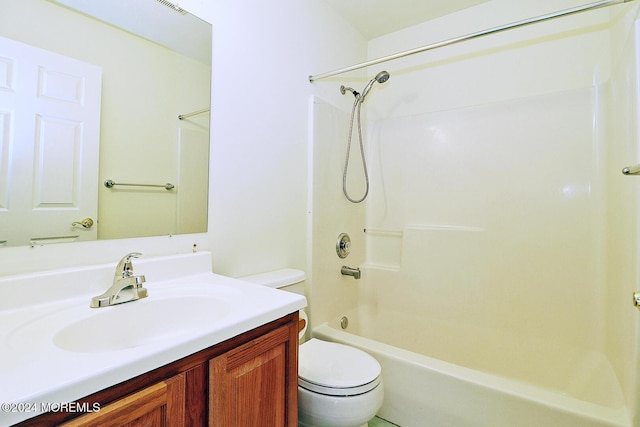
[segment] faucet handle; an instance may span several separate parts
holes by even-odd
[[[131,263],[132,258],[139,258],[143,254],[138,252],[133,252],[124,256],[120,261],[117,266],[115,275],[116,279],[119,278],[126,278],[132,276],[133,272],[133,266],[132,261]]]

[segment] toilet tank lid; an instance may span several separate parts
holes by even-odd
[[[264,273],[240,277],[241,280],[247,281],[252,283],[275,288],[280,288],[286,286],[295,284],[304,281],[306,277],[305,272],[300,270],[286,268]]]

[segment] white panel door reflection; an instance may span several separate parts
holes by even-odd
[[[101,68],[52,52],[0,37],[0,245],[11,246],[97,239],[97,207],[101,90]],[[94,219],[94,226],[87,227],[77,224],[85,218]]]

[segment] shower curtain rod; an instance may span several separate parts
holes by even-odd
[[[599,8],[616,4],[629,2],[635,0],[604,0],[543,15],[491,28],[427,45],[365,62],[351,66],[320,74],[308,76],[309,80],[312,83],[317,80],[393,60],[419,53],[469,40],[487,35],[544,21],[556,18]]]

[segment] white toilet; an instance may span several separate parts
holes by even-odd
[[[345,345],[320,340],[313,338],[300,346],[299,355],[298,395],[299,399],[299,426],[319,426],[352,427],[364,425],[373,418],[382,405],[383,399],[383,391],[380,365],[372,356],[358,349]]]
[[[355,427],[364,425],[373,418],[382,405],[384,395],[380,365],[372,356],[358,349],[346,345],[334,343],[313,338],[299,346],[298,402],[299,426]],[[258,284],[280,288],[300,293],[304,291],[302,284],[305,278],[304,271],[284,269],[277,271],[240,278]],[[299,337],[305,336],[303,330]]]

